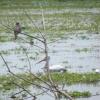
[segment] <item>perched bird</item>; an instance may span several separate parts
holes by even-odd
[[[19,23],[20,22],[17,22],[14,28],[14,32],[15,40],[16,40],[19,33],[21,33],[21,27]]]

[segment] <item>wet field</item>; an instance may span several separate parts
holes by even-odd
[[[43,34],[45,33],[46,34],[46,38],[48,42],[48,51],[50,59],[50,66],[53,65],[59,64],[66,67],[67,72],[83,73],[87,73],[94,72],[95,69],[100,69],[100,1],[91,1],[91,4],[89,0],[85,1],[67,1],[67,3],[63,2],[54,1],[50,2],[44,2],[40,1],[39,3],[36,1],[31,0],[28,2],[25,0],[21,2],[23,4],[18,4],[20,3],[15,0],[13,4],[11,1],[5,2],[4,0],[0,2],[0,52],[3,56],[9,67],[12,72],[17,74],[29,72],[31,66],[31,71],[34,73],[39,73],[44,72],[43,68],[44,66],[44,62],[38,64],[36,63],[44,58],[44,54],[43,49],[42,51],[43,46],[40,42],[34,41],[35,44],[41,48],[35,47],[37,46],[30,45],[30,38],[27,38],[27,37],[20,34],[17,40],[14,40],[13,28],[16,22],[18,21],[20,22],[22,27],[24,28],[21,30],[27,34],[34,36],[38,36],[40,30]],[[88,91],[92,93],[92,96],[87,98],[77,98],[74,100],[99,100],[100,98],[100,82],[98,82],[94,84],[80,84],[66,85],[65,84],[64,89],[70,91]],[[9,97],[13,94],[19,91],[20,91],[19,87],[18,89],[12,89],[8,91],[2,90],[4,91],[0,91],[0,100],[13,100]],[[9,73],[7,68],[1,57],[0,58],[0,76],[2,75],[6,75]],[[50,94],[50,95],[46,94],[38,96],[37,100],[54,100],[51,93]],[[33,93],[38,93],[42,91],[36,87],[29,86],[29,90]],[[45,25],[46,29],[44,33],[43,27],[43,23],[42,12],[44,15]],[[32,100],[32,98],[28,98],[26,97],[23,99],[28,100]],[[41,8],[42,5],[43,11],[43,13],[41,9]],[[27,16],[28,14],[30,17],[29,19]],[[36,29],[39,28],[39,30]],[[28,59],[27,57],[28,54]]]
[[[49,51],[50,61],[50,65],[61,64],[62,64],[67,67],[65,68],[69,71],[74,72],[92,72],[94,68],[95,69],[99,69],[100,65],[100,35],[96,34],[88,34],[85,33],[81,34],[76,34],[68,35],[64,35],[62,39],[60,39],[53,43],[49,43],[48,45]],[[27,70],[29,67],[27,59],[23,50],[23,48],[25,48],[29,56],[30,61],[32,66],[32,70],[35,72],[40,72],[42,71],[41,64],[43,65],[43,63],[39,64],[35,64],[44,57],[43,51],[40,48],[38,52],[37,53],[37,48],[33,46],[28,43],[23,43],[25,44],[18,42],[2,42],[4,43],[0,43],[0,53],[1,51],[5,59],[8,63],[9,67],[10,65],[11,70],[15,72],[15,73]],[[2,66],[0,73],[0,74],[4,74],[7,72],[6,67],[4,64],[4,63],[0,57],[0,66]],[[41,44],[37,43],[38,46]],[[36,66],[38,67],[35,67]]]
[[[92,34],[82,33],[80,34],[71,34],[73,35],[68,34],[63,36],[62,39],[57,40],[56,42],[50,43],[48,44],[50,60],[50,65],[61,64],[64,66],[66,66],[67,71],[72,72],[80,73],[93,72],[93,69],[97,68],[98,70],[100,66],[100,34]],[[43,72],[43,67],[44,63],[36,64],[36,63],[44,57],[44,54],[42,50],[40,48],[39,52],[37,52],[37,48],[33,46],[28,43],[21,43],[17,40],[19,42],[6,42],[0,43],[0,53],[1,51],[6,61],[10,67],[11,71],[15,73],[21,73],[28,72],[30,68],[29,66],[29,62],[28,61],[24,51],[23,52],[23,48],[27,50],[26,51],[28,54],[29,59],[31,63],[31,69],[33,73]],[[77,91],[86,91],[84,90],[90,91],[93,95],[100,94],[100,84],[98,83],[99,84],[90,85],[82,84],[78,84],[64,87],[68,90],[71,91],[79,90]],[[0,70],[0,74],[7,74],[8,72],[6,67],[2,59],[0,57],[0,66],[2,66]],[[53,98],[45,94],[45,95],[38,97],[42,100],[44,100],[44,98],[49,98],[49,100],[53,100]],[[93,96],[89,98],[88,99],[89,100],[95,100],[93,99],[99,100],[99,98],[100,96]],[[78,99],[76,100],[88,100],[86,98]],[[9,93],[7,94],[8,96],[11,95],[12,91],[9,95]],[[39,45],[41,44],[37,43],[38,46],[41,46]],[[2,97],[4,98],[5,97],[6,99],[6,96]],[[37,88],[36,90],[38,91]],[[30,100],[32,99],[27,99]]]

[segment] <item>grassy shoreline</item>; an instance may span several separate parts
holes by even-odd
[[[54,82],[60,84],[65,83],[66,85],[79,84],[93,84],[100,81],[100,74],[92,73],[81,73],[83,74],[79,73],[73,73],[68,72],[64,73],[51,73],[51,76]],[[32,85],[30,83],[34,82],[41,84],[43,83],[32,75],[30,74],[17,74],[16,76],[20,77],[19,78],[23,78],[24,80],[23,80],[19,79],[16,77],[15,77],[11,75],[4,75],[0,76],[0,90],[6,89],[4,90],[9,90],[16,87],[13,83],[13,81],[18,83],[19,84],[23,86],[28,86]],[[38,74],[38,77],[42,79],[47,82],[48,82],[48,80],[47,75],[41,75],[39,76]],[[27,83],[28,80],[30,82],[28,84],[28,81]],[[27,80],[26,82],[25,79],[26,81]]]
[[[51,73],[51,76],[54,82],[61,85],[63,83],[67,84],[65,85],[80,84],[93,84],[99,81],[100,81],[100,74],[92,73],[82,73],[84,74],[78,73],[72,73],[68,72],[64,73],[59,73],[55,72],[57,73]],[[0,76],[0,91],[6,92],[10,90],[15,89],[16,92],[16,89],[19,87],[17,86],[12,82],[14,82],[21,86],[25,88],[27,88],[33,84],[30,84],[30,83],[43,84],[43,83],[31,74],[30,73],[28,74],[22,73],[24,74],[16,74],[16,76],[15,77],[11,75],[4,75]],[[93,94],[89,91],[75,91],[71,90],[73,91],[66,91],[74,98],[78,98],[91,97],[92,95]],[[43,80],[47,82],[48,82],[48,80],[47,75],[37,74],[38,77]],[[64,98],[64,97],[60,95],[59,94],[60,98]],[[18,79],[18,77],[23,79],[25,80]],[[28,82],[26,81],[29,81],[29,84]]]

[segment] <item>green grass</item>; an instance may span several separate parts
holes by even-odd
[[[59,74],[61,73],[51,73],[51,76],[54,81],[58,83],[62,83],[63,82],[70,85],[73,84],[82,83],[86,83],[86,84],[90,83],[94,83],[100,81],[100,74],[92,73],[86,73],[82,74],[76,73],[72,73],[66,72],[68,73]],[[46,80],[48,80],[48,78],[46,76],[42,77]]]
[[[88,91],[81,92],[75,91],[68,93],[71,94],[69,95],[75,98],[77,98],[82,97],[80,98],[85,97],[90,97],[91,95],[92,94]]]
[[[67,13],[57,14],[53,13],[55,14],[47,14],[45,15],[46,31],[48,39],[56,38],[61,37],[67,32],[71,32],[81,30],[87,30],[88,32],[92,32],[97,33],[95,32],[100,32],[100,28],[99,30],[100,24],[100,14],[95,15],[91,13]],[[0,21],[3,22],[4,25],[9,25],[12,29],[14,26],[15,22],[19,21],[21,23],[22,27],[26,27],[22,30],[28,34],[32,34],[32,35],[39,32],[33,24],[32,26],[32,22],[27,18],[28,17],[23,14],[25,13],[17,15],[12,13],[12,15],[1,15],[0,17]],[[36,27],[37,25],[42,33],[43,31],[43,27],[42,23],[41,14],[31,14],[30,16],[36,25]],[[5,36],[7,33],[8,35],[8,33],[5,27],[1,25],[0,30],[1,35],[3,33],[1,32],[6,32]],[[0,39],[0,41],[8,41],[8,39],[9,38],[5,37]],[[8,31],[11,31],[9,32],[13,33],[13,31],[9,30]],[[19,10],[18,11],[19,13]],[[11,38],[10,39],[11,41]]]
[[[4,75],[0,76],[0,91],[3,90],[3,91],[8,90],[10,90],[14,88],[18,88],[17,87],[13,82],[14,82],[24,87],[26,86],[26,87],[31,85],[30,82],[33,82],[34,79],[35,81],[34,77],[28,74],[18,74],[14,77],[13,75]],[[28,81],[29,81],[29,83],[23,80],[19,79],[18,80],[18,76],[19,78],[23,78]],[[16,78],[16,76],[17,76],[17,77]]]
[[[100,7],[100,1],[98,0],[0,0],[0,8],[4,9],[8,9],[9,7],[9,9],[14,8],[12,9],[21,8],[29,8],[33,7],[34,8],[38,8],[39,7],[39,3],[41,3],[42,6],[48,8],[62,8],[66,6],[66,7],[70,7],[73,8],[71,7],[78,8],[76,7],[83,8],[83,7],[87,8]]]
[[[82,74],[76,73],[70,73],[66,72],[68,73],[51,73],[51,78],[52,76],[53,81],[59,84],[62,84],[62,82],[69,85],[80,83],[88,84],[92,84],[97,82],[100,81],[100,74],[92,73],[86,73]],[[7,75],[0,76],[0,90],[8,90],[16,87],[17,86],[13,84],[13,81],[22,86],[29,86],[32,84],[30,83],[36,82],[37,84],[41,84],[42,82],[40,81],[32,75],[28,74],[18,74],[16,75],[20,78],[22,78],[26,80],[22,80],[17,78],[13,76],[8,76],[10,75],[6,76]],[[38,75],[40,78],[46,80],[44,81],[48,81],[48,79],[47,75],[43,76],[45,75],[40,76]]]
[[[83,98],[90,97],[92,94],[88,91],[78,92],[80,91],[74,91],[70,92],[72,91],[66,93],[70,94],[69,95],[75,99],[76,98]],[[65,97],[60,94],[59,95],[60,96],[58,97],[63,99]]]
[[[67,32],[71,32],[79,30],[87,30],[87,31],[96,33],[100,32],[100,13],[96,14],[89,12],[73,12],[74,9],[72,8],[77,8],[82,10],[84,8],[97,8],[99,11],[100,5],[100,1],[98,0],[54,0],[33,0],[0,0],[0,35],[1,34],[4,32],[8,33],[9,30],[5,30],[7,29],[1,24],[2,23],[5,25],[9,25],[12,29],[17,21],[20,22],[23,27],[25,27],[26,28],[22,31],[29,33],[27,34],[33,34],[38,32],[36,28],[33,24],[32,26],[32,21],[29,20],[23,11],[25,9],[36,25],[36,27],[37,25],[42,33],[43,31],[42,19],[41,12],[41,8],[39,5],[40,2],[43,7],[44,11],[54,11],[54,13],[52,14],[44,14],[45,18],[46,30],[47,35],[49,39],[60,37],[61,37]],[[62,13],[56,13],[56,11],[60,11],[66,9],[66,8],[73,9],[71,12],[66,12],[62,11]],[[2,42],[10,40],[4,37],[5,38],[0,38],[1,43]],[[40,14],[34,13],[34,11],[36,12],[40,12]],[[13,33],[12,31],[9,32]],[[11,38],[10,39],[11,41]]]
[[[9,76],[10,75],[6,76],[8,75],[4,76],[5,75],[1,76],[0,77],[0,91],[6,92],[12,89],[13,89],[17,90],[15,89],[19,87],[16,85],[17,84],[21,86],[25,88],[29,88],[27,87],[33,84],[30,83],[35,83],[40,85],[41,84],[39,80],[38,82],[38,79],[34,78],[32,75],[28,74],[17,74],[16,76],[18,77],[11,76],[13,75]],[[68,91],[69,95],[75,98],[86,97],[90,97],[91,95],[92,94],[88,91],[78,92],[80,91],[69,91],[69,93]],[[60,99],[61,98],[65,98],[63,96],[59,94]],[[25,79],[23,80],[17,78],[17,77],[21,78]],[[28,82],[24,81],[25,80],[28,80],[26,81]],[[14,84],[15,82],[16,84]]]

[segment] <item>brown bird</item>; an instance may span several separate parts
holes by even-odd
[[[21,33],[21,27],[18,21],[15,26],[14,31],[15,41],[17,38],[19,33]]]

